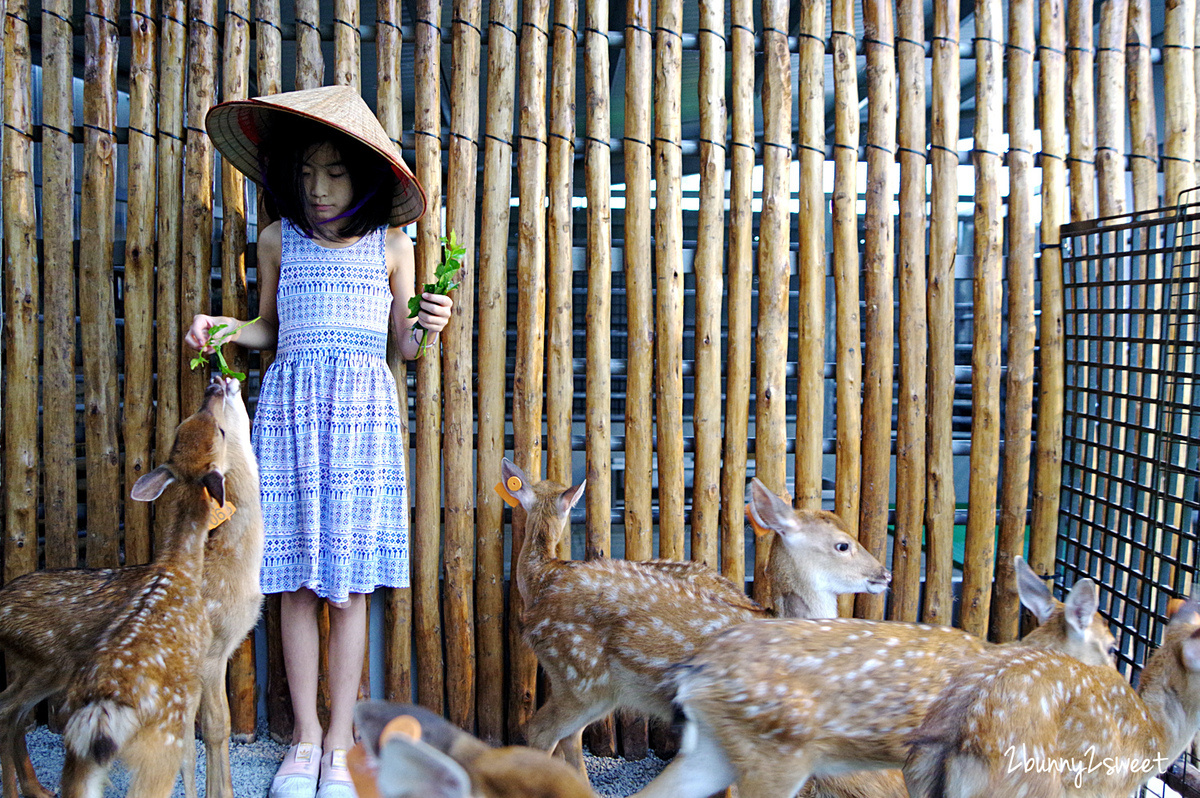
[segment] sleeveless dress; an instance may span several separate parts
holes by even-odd
[[[284,219],[277,307],[279,322],[277,356],[262,380],[254,422],[253,444],[260,464],[265,541],[261,579],[263,593],[290,592],[306,586],[323,598],[344,602],[350,593],[369,593],[379,586],[408,586],[408,507],[404,452],[395,381],[386,363],[386,345],[392,301],[385,260],[386,226],[375,230],[348,247],[333,249],[316,244]]]

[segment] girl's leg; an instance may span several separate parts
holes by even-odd
[[[281,624],[284,661],[294,716],[293,744],[310,743],[319,746],[322,739],[322,731],[317,712],[317,694],[319,659],[317,612],[320,600],[310,589],[302,588],[294,592],[281,594]]]
[[[347,602],[340,604],[329,603],[330,627],[328,645],[328,659],[330,694],[330,722],[324,740],[324,750],[349,749],[353,744],[353,711],[358,699],[358,691],[361,680],[366,644],[366,595],[351,593]]]

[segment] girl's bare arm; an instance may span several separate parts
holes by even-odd
[[[248,349],[271,349],[276,347],[278,332],[278,319],[276,305],[276,292],[279,278],[281,251],[281,226],[276,222],[264,229],[260,235],[257,247],[257,267],[259,298],[258,320],[244,327],[229,339]],[[245,320],[224,316],[213,316],[200,314],[195,316],[184,338],[184,343],[193,349],[206,353],[212,351],[209,341],[211,330],[215,325],[226,324],[231,330],[245,324]]]

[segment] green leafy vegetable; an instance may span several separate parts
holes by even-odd
[[[227,342],[245,327],[259,320],[259,316],[231,330],[225,323],[214,325],[209,331],[209,338],[208,345],[212,347],[217,358],[219,368],[222,375],[244,381],[247,376],[243,373],[235,371],[230,368],[221,350],[222,345]],[[190,366],[192,370],[209,365],[209,356],[202,353],[191,359]]]
[[[443,259],[435,271],[436,283],[425,283],[422,291],[410,299],[408,305],[410,312],[408,318],[417,317],[420,310],[421,293],[428,293],[445,295],[460,285],[453,279],[461,267],[462,259],[466,252],[465,247],[459,245],[456,238],[456,232],[451,230],[448,238],[444,236],[440,239],[443,249]],[[413,326],[413,330],[422,330],[421,342],[418,348],[417,357],[421,356],[428,347],[427,341],[428,333],[418,320]]]

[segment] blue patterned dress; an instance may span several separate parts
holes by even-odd
[[[408,508],[406,479],[396,387],[385,356],[392,301],[385,260],[386,228],[380,227],[346,248],[326,248],[306,238],[287,221],[282,221],[282,252],[277,297],[279,323],[277,355],[263,379],[256,410],[253,441],[260,464],[265,535],[262,592],[290,592],[306,586],[322,597],[343,602],[350,593],[369,593],[379,586],[408,586]]]

